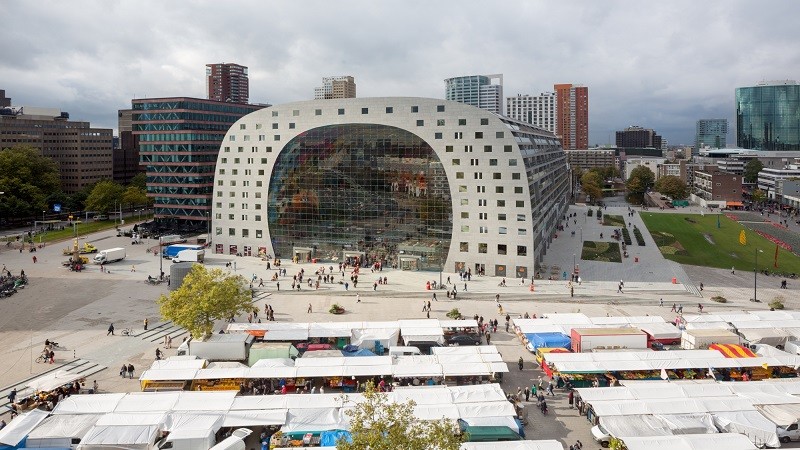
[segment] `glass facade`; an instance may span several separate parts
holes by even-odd
[[[298,135],[285,146],[275,163],[269,186],[268,224],[276,256],[285,257],[318,258],[324,261],[340,260],[348,256],[361,256],[368,261],[428,270],[442,270],[449,249],[452,231],[452,212],[450,191],[442,165],[433,149],[421,138],[400,128],[373,124],[342,124],[319,127]]]
[[[739,147],[747,149],[770,150],[800,150],[800,85],[790,82],[786,84],[764,85],[736,88],[737,143]]]

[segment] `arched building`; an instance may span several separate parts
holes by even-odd
[[[457,271],[462,268],[495,276],[531,276],[568,204],[570,189],[567,161],[558,138],[546,131],[467,105],[438,99],[404,98],[363,98],[304,101],[265,108],[241,118],[229,130],[221,146],[215,174],[212,249],[216,253],[254,255],[261,253],[289,259],[295,256],[327,262],[355,256],[407,269]]]

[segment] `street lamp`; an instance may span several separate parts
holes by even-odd
[[[575,274],[576,264],[576,255],[577,254],[573,253],[573,268],[572,272],[573,276]]]
[[[754,302],[760,302],[757,298],[757,281],[758,265],[757,261],[758,255],[758,253],[763,253],[763,251],[759,249],[755,249],[755,257],[754,278],[754,297],[750,300]]]

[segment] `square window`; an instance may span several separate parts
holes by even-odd
[[[527,256],[527,247],[525,246],[517,246],[517,256]]]
[[[262,187],[262,182],[261,180],[257,180],[256,183],[256,187]]]
[[[460,164],[460,159],[452,159],[452,165],[455,166],[459,166]]]
[[[235,215],[233,214],[229,214],[228,216],[228,220],[235,220]]]
[[[462,225],[461,228],[461,232],[469,232],[469,225]]]
[[[262,230],[256,230],[255,234],[257,239],[263,238],[262,237]],[[258,221],[260,217],[260,216],[256,216],[257,218]]]
[[[488,249],[488,245],[485,243],[479,243],[478,246],[478,253],[487,253]]]
[[[315,109],[315,115],[317,116],[321,116],[322,114],[322,110],[320,109]],[[260,234],[260,232],[257,232],[257,234]]]
[[[443,136],[441,132],[436,132],[434,137],[438,140],[442,139]]]
[[[261,163],[263,164],[267,164],[267,158],[261,158]]]
[[[460,242],[460,252],[468,252],[469,250],[469,243],[467,242]]]
[[[259,221],[259,222],[261,221],[261,217],[263,216],[259,215],[255,215],[254,218],[255,216],[255,221]]]
[[[389,107],[391,106],[387,107],[386,108],[385,112],[388,114],[392,114],[393,112],[393,107]]]
[[[239,164],[240,162],[240,158],[234,158],[234,164]]]
[[[295,129],[295,123],[289,123],[289,129]]]
[[[279,141],[280,139],[280,135],[274,135],[274,141]]]
[[[509,166],[517,166],[517,160],[515,159],[510,159],[509,162]]]
[[[338,115],[344,115],[345,113],[345,109],[343,108],[339,108],[338,111]]]
[[[504,190],[503,186],[496,186],[496,193],[503,193],[504,191]]]
[[[300,111],[298,110],[293,110],[292,115],[295,116],[295,117],[300,115]]]
[[[468,219],[469,217],[469,212],[461,212],[460,215],[461,218],[464,219]]]
[[[517,194],[522,194],[523,192],[523,187],[519,186],[515,186],[514,189],[514,193]]]
[[[278,117],[278,111],[272,111],[272,117]]]
[[[458,125],[461,126],[465,126],[466,124],[466,119],[465,119],[461,118],[463,119],[458,119]]]
[[[525,236],[527,234],[527,230],[523,228],[519,228],[521,229],[518,229],[518,235],[523,236]]]
[[[230,135],[229,138],[230,141],[235,141],[235,135]]]
[[[216,227],[215,231],[216,233],[216,235],[222,235],[223,231],[223,228],[221,227]]]
[[[257,173],[259,175],[263,176],[265,172],[263,169],[259,169]]]
[[[361,113],[364,115],[368,114],[369,112],[368,108],[361,108]]]
[[[238,175],[238,169],[232,169],[232,175]]]
[[[498,132],[496,132],[496,138],[499,139],[500,139],[504,138],[504,132],[500,131]]]
[[[500,213],[502,214],[498,214],[498,221],[505,221],[507,216],[505,215],[507,214]]]
[[[516,207],[521,208],[525,206],[524,203],[524,201],[520,200],[515,201]]]
[[[512,152],[512,145],[505,145],[504,148],[504,152]]]
[[[241,153],[241,151],[242,153],[244,148],[243,147],[238,147],[237,150],[237,152]]]
[[[465,199],[461,199],[460,203],[462,206],[466,206],[469,205],[469,199],[463,198]]]
[[[489,165],[492,166],[497,166],[498,164],[498,160],[496,159],[490,159],[489,161]]]
[[[515,173],[517,172],[513,173],[512,174],[512,180],[520,180],[521,178],[521,177],[520,173]]]
[[[459,192],[467,192],[467,186],[465,185],[459,185]]]
[[[417,106],[411,106],[411,113],[418,113],[419,111],[419,107]]]
[[[266,148],[266,152],[272,152],[272,148],[271,146],[267,146]]]
[[[456,172],[456,179],[463,179],[464,177],[464,172]]]
[[[278,123],[273,123],[272,125],[272,129],[278,129]]]
[[[524,222],[526,219],[526,215],[524,214],[517,214],[517,221],[520,222]]]
[[[250,140],[250,136],[249,135],[245,135],[243,138],[244,141],[248,141]]]
[[[246,238],[249,237],[249,230],[247,229],[243,229],[242,232],[242,237]]]
[[[484,152],[492,152],[492,146],[490,145],[485,145],[484,148]]]
[[[503,244],[498,244],[497,247],[497,251],[498,255],[506,255],[507,253],[507,245]]]
[[[219,173],[220,175],[224,175],[226,173],[225,170],[226,169],[219,169]]]
[[[487,118],[481,118],[480,121],[480,125],[488,125],[489,123],[489,119]]]
[[[507,227],[500,227],[499,230],[499,234],[507,234]]]
[[[445,119],[437,119],[437,126],[445,126]]]
[[[235,228],[229,228],[229,236],[236,236]]]
[[[498,180],[502,179],[502,177],[501,173],[493,173],[493,179]]]
[[[453,152],[453,146],[451,145],[447,145],[445,149],[446,152]]]
[[[230,148],[229,146],[225,146],[224,148],[224,152],[228,153],[229,151],[230,153]]]
[[[445,112],[445,105],[437,105],[437,112]]]
[[[262,128],[262,124],[258,123],[260,124],[256,124],[255,128],[257,129],[257,130]]]
[[[505,207],[505,200],[497,200],[497,206],[500,207]]]
[[[475,139],[483,139],[483,132],[475,132]]]
[[[424,126],[424,120],[417,120],[416,123],[417,126]]]

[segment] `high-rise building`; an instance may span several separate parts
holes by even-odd
[[[0,115],[0,149],[18,146],[29,146],[39,150],[42,155],[53,159],[59,166],[62,190],[66,193],[75,193],[87,186],[98,181],[112,178],[112,146],[113,130],[109,129],[93,128],[89,122],[69,120],[69,114],[57,108],[45,108],[24,106],[14,107],[9,105]]]
[[[248,67],[231,63],[206,64],[206,83],[208,99],[222,102],[245,103],[249,103],[249,86]]]
[[[315,88],[315,99],[331,99],[352,98],[356,98],[356,85],[353,76],[334,76],[332,77],[323,77],[321,86]]]
[[[699,149],[703,147],[720,148],[725,148],[728,129],[728,123],[727,119],[699,119],[696,124],[696,132],[694,148],[692,154],[699,155]]]
[[[588,88],[584,86],[568,84],[555,84],[554,88],[556,95],[556,134],[561,136],[564,150],[588,149],[589,122],[588,117]]]
[[[448,100],[463,103],[493,112],[500,115],[503,114],[503,74],[492,74],[490,75],[480,75],[464,76],[445,79],[445,98]],[[498,82],[492,85],[492,81]]]
[[[7,98],[5,95],[5,90],[0,90],[0,108],[6,107],[10,107],[11,105],[11,98]]]
[[[762,82],[755,86],[736,88],[737,147],[747,149],[770,150],[786,151],[791,150],[800,150],[800,86],[793,80]]]
[[[553,92],[545,92],[538,95],[519,94],[515,97],[506,97],[506,116],[513,119],[528,123],[539,128],[555,133],[556,131],[556,94]]]
[[[616,131],[616,146],[620,148],[649,148],[662,149],[662,137],[653,130],[651,129],[647,129],[637,126],[631,126],[622,131]]]
[[[230,126],[244,115],[262,108],[261,106],[183,97],[132,99],[132,136],[139,139],[139,152],[141,164],[146,166],[148,196],[153,198],[155,217],[161,219],[167,218],[185,221],[208,221],[212,206],[213,180],[220,145]],[[259,124],[248,131],[240,130],[243,134],[238,140],[226,142],[225,151],[231,156],[224,156],[246,164],[254,164],[253,147],[266,143],[269,124]],[[269,130],[272,134],[278,131]]]
[[[145,173],[145,166],[140,165],[139,148],[139,135],[134,136],[132,130],[133,110],[128,109],[118,111],[118,122],[119,144],[113,151],[113,180],[122,184],[128,184],[134,176],[140,173]]]

